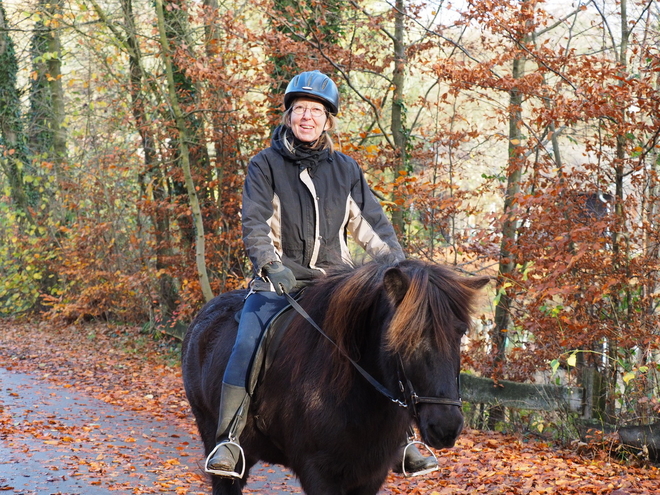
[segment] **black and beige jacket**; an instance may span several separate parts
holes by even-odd
[[[270,147],[257,154],[249,164],[244,186],[242,213],[243,239],[257,276],[262,276],[261,268],[271,261],[280,261],[292,270],[297,280],[309,280],[322,274],[327,269],[342,263],[352,264],[347,242],[347,233],[372,256],[391,256],[398,261],[405,258],[393,228],[381,206],[372,193],[361,170],[355,160],[342,153],[296,147],[292,152],[284,144],[284,134],[288,133],[290,141],[294,139],[289,129],[279,126],[274,132]]]

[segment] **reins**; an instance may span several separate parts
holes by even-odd
[[[399,369],[403,376],[405,383],[399,377],[399,385],[404,396],[403,400],[396,397],[390,391],[363,368],[332,340],[290,294],[284,292],[284,294],[291,305],[306,321],[337,349],[372,386],[380,393],[394,403],[403,408],[410,408],[414,416],[417,416],[416,407],[419,404],[430,404],[449,405],[458,407],[462,407],[462,400],[460,396],[457,400],[440,397],[421,397],[417,395],[410,381],[405,374],[402,360],[399,355]],[[457,378],[458,382],[458,389],[460,395],[460,373]]]

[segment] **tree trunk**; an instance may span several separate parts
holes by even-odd
[[[21,110],[20,97],[17,87],[16,77],[18,72],[18,64],[13,41],[9,35],[4,6],[0,0],[0,134],[5,150],[0,159],[0,163],[9,183],[9,190],[12,201],[22,221],[34,222],[30,208],[32,188],[24,182],[24,172],[30,164],[27,155],[26,139],[21,118]]]
[[[512,248],[517,240],[518,221],[516,203],[519,192],[522,175],[522,158],[520,149],[521,135],[520,127],[522,119],[522,94],[515,85],[509,92],[509,124],[508,147],[507,182],[503,208],[503,216],[497,284],[498,294],[494,320],[495,324],[491,336],[493,344],[493,368],[492,373],[494,377],[498,377],[506,360],[506,350],[508,331],[510,323],[510,313],[512,300],[508,289],[511,285],[509,281],[515,269],[515,262],[512,255]],[[518,56],[513,60],[512,77],[514,81],[518,80],[523,76],[525,60],[523,56]],[[491,428],[504,419],[504,410],[500,407],[493,407],[489,415],[489,424]],[[523,4],[520,10],[526,9]],[[521,41],[525,41],[526,35]]]
[[[516,197],[520,191],[520,182],[522,173],[518,150],[520,138],[520,130],[518,126],[521,119],[522,96],[516,88],[510,91],[509,150],[509,158],[507,176],[507,185],[503,210],[502,239],[500,247],[499,272],[498,280],[499,298],[496,308],[495,317],[496,326],[493,341],[495,348],[494,362],[496,366],[502,363],[505,359],[505,351],[508,329],[511,300],[507,290],[507,284],[509,277],[514,271],[515,265],[511,252],[511,247],[515,244],[517,231]],[[519,58],[514,61],[513,74],[514,79],[520,78],[522,72],[523,60]]]
[[[214,192],[217,215],[214,231],[217,235],[217,240],[214,246],[216,256],[222,260],[222,267],[218,272],[222,288],[227,290],[227,281],[233,273],[239,280],[245,278],[245,256],[241,236],[241,226],[240,207],[242,190],[232,183],[240,175],[239,171],[245,166],[239,154],[239,144],[236,138],[239,134],[234,101],[226,92],[225,88],[220,81],[214,92],[214,104],[220,111],[211,114],[210,125],[213,130],[214,158],[210,161],[215,163],[215,177],[218,182]],[[217,24],[212,22],[206,28],[206,55],[222,71],[225,64],[219,67],[218,57],[222,60],[225,55],[222,51],[222,37]],[[219,8],[216,0],[204,0],[204,5],[216,13]]]
[[[154,201],[158,206],[157,211],[149,213],[154,229],[156,262],[155,267],[158,274],[158,299],[161,321],[166,322],[170,320],[176,308],[177,294],[173,279],[167,271],[173,255],[172,250],[170,232],[170,216],[166,205],[168,201],[167,193],[164,187],[165,180],[155,153],[154,138],[146,112],[144,103],[146,96],[143,91],[143,76],[142,59],[135,26],[132,5],[132,0],[123,0],[122,5],[126,30],[126,43],[129,50],[129,63],[131,108],[136,127],[140,135],[144,157],[144,167],[140,175],[140,185],[143,195],[148,195],[150,190]]]
[[[391,122],[392,137],[394,142],[396,159],[393,169],[395,175],[394,180],[400,177],[400,172],[407,172],[407,135],[405,127],[405,103],[404,94],[406,54],[405,56],[404,31],[405,4],[403,0],[396,0],[394,12],[395,27],[393,40],[394,50],[394,69],[392,79],[394,89],[393,94]],[[392,223],[403,244],[407,244],[404,236],[405,228],[403,202],[404,198],[401,193],[395,190],[393,200],[396,205],[392,213]]]
[[[624,206],[624,188],[627,135],[618,134],[616,138],[616,144],[614,166],[615,198],[613,243],[613,269],[617,272],[628,272],[628,241],[626,233],[626,222]],[[615,320],[607,342],[608,348],[607,353],[609,358],[607,362],[608,369],[607,378],[606,417],[613,422],[616,416],[616,396],[617,380],[619,373],[619,336],[625,331],[628,319],[626,309],[631,307],[629,303],[630,296],[630,289],[626,288],[622,291],[613,291],[611,295],[613,316]],[[627,17],[627,0],[622,0],[620,4],[621,26],[621,43],[618,55],[618,61],[621,67],[621,73],[624,78],[627,71],[627,56],[628,38],[630,34]],[[626,119],[625,110],[621,109],[619,116],[619,126],[624,127]],[[618,85],[624,85],[621,81]]]
[[[61,69],[62,63],[61,57],[62,49],[59,33],[59,18],[62,8],[62,0],[46,1],[45,7],[50,15],[51,21],[51,26],[48,31],[48,50],[51,55],[48,59],[48,79],[50,91],[51,104],[50,125],[53,134],[52,151],[52,160],[55,165],[56,174],[61,173],[62,165],[67,157],[67,143],[66,130],[63,124],[65,116],[64,94]]]
[[[582,413],[583,420],[592,420],[605,421],[605,393],[603,376],[593,362],[591,358],[584,360],[584,353],[578,353],[578,364],[577,368],[579,371],[580,383],[584,390],[584,405]]]
[[[179,106],[182,110],[181,117],[186,127],[187,141],[187,159],[180,155],[176,157],[178,163],[187,160],[193,177],[205,178],[195,182],[196,192],[206,231],[209,225],[213,221],[214,209],[209,207],[212,201],[212,196],[207,185],[211,179],[210,160],[206,146],[205,129],[204,119],[196,112],[183,112],[183,110],[196,106],[201,92],[188,74],[186,70],[173,55],[177,44],[187,51],[194,45],[188,20],[189,13],[182,0],[164,0],[169,8],[163,9],[163,20],[164,34],[167,39],[170,50],[169,60],[175,92],[177,96]],[[179,226],[183,234],[182,240],[188,243],[195,243],[197,225],[189,221],[189,217],[181,216],[179,220]],[[185,198],[186,193],[182,184],[177,181],[174,185],[174,190]],[[181,152],[179,146],[176,151]]]
[[[156,0],[156,9],[162,53],[166,69],[169,101],[173,113],[178,134],[178,147],[188,195],[195,232],[195,258],[201,290],[206,301],[210,301],[213,296],[206,267],[205,252],[205,233],[201,209],[190,166],[189,135],[184,114],[181,108],[176,90],[169,43],[166,33],[163,4],[162,0]]]

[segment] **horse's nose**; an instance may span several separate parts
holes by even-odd
[[[425,443],[435,448],[444,448],[453,447],[463,428],[464,422],[463,415],[461,410],[458,406],[438,405],[428,405],[420,408],[419,425],[420,433]]]

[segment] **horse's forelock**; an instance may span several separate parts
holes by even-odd
[[[387,336],[387,345],[390,351],[399,353],[406,357],[410,356],[422,341],[424,330],[429,327],[430,319],[435,319],[436,317],[432,301],[433,297],[428,291],[434,289],[429,282],[428,273],[417,265],[404,269],[404,273],[409,279],[409,284],[406,294],[397,308],[390,324]],[[442,345],[442,349],[447,346]]]
[[[410,356],[423,341],[424,329],[434,328],[435,347],[444,357],[450,353],[448,332],[453,332],[458,321],[469,325],[471,308],[475,290],[464,284],[462,278],[454,272],[441,266],[415,261],[408,261],[401,264],[403,271],[411,280],[407,293],[398,307],[390,325],[388,336],[388,346],[392,351],[400,353],[404,356]]]

